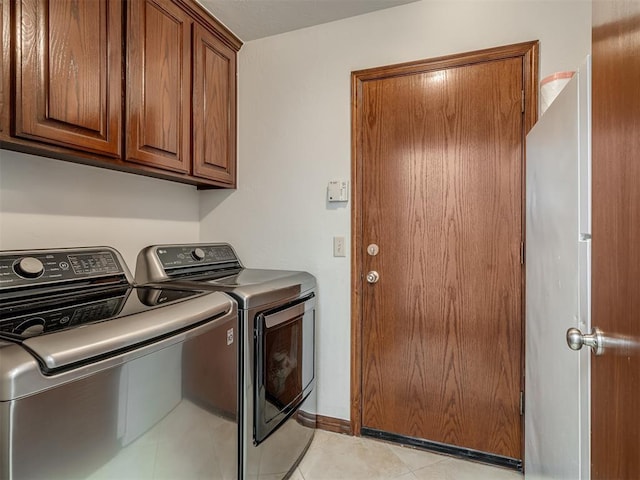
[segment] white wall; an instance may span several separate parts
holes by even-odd
[[[122,253],[130,269],[134,271],[137,252],[148,244],[169,242],[196,242],[199,234],[198,193],[195,187],[82,165],[8,151],[0,149],[0,250],[106,245],[114,247]]]
[[[350,258],[332,258],[332,237],[339,234],[350,238],[350,203],[336,209],[325,202],[327,181],[334,179],[350,179],[350,72],[354,70],[540,39],[540,78],[556,71],[576,69],[590,50],[590,1],[424,1],[246,43],[239,54],[239,189],[234,192],[211,191],[200,193],[201,241],[228,241],[234,244],[246,265],[257,267],[304,269],[316,275],[319,283],[318,380],[318,414],[349,419],[350,385]]]
[[[248,266],[308,270],[318,277],[320,294],[318,344],[319,414],[349,419],[350,357],[350,258],[332,258],[332,236],[350,236],[350,204],[334,207],[325,203],[327,181],[350,178],[350,72],[354,70],[537,39],[541,40],[541,78],[555,71],[576,69],[590,49],[590,1],[426,1],[417,3],[246,43],[239,54],[239,190],[196,192],[195,187],[7,151],[0,150],[0,249],[35,248],[95,245],[110,245],[120,250],[133,270],[137,252],[146,244],[205,241],[231,241]]]

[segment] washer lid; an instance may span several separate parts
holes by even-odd
[[[39,334],[31,336],[22,334],[20,339],[17,335],[2,334],[5,339],[12,339],[19,342],[37,358],[45,375],[132,350],[151,343],[155,340],[181,334],[197,326],[228,314],[235,314],[235,303],[227,296],[223,294],[188,291],[176,299],[176,290],[169,290],[146,288],[135,288],[127,297],[124,305],[116,308],[117,312],[112,316],[102,317],[93,317],[89,311],[83,311],[84,306],[78,306],[78,315],[92,321],[73,325],[69,328],[55,329],[46,332],[46,325]],[[30,318],[40,318],[44,320],[59,318],[57,312],[33,312]],[[144,304],[152,298],[156,299],[157,305]],[[75,314],[70,313],[70,319]]]

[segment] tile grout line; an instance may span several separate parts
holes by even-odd
[[[395,453],[392,447],[402,448],[404,448],[399,445],[392,444],[387,442],[383,442],[388,450],[392,454],[408,469],[407,473],[411,473],[415,478],[414,471],[414,470],[405,460]],[[406,472],[405,474],[402,475],[406,475]]]

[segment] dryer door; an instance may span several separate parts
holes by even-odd
[[[314,366],[315,295],[311,294],[287,305],[259,314],[256,322],[255,347],[256,396],[254,404],[254,444],[257,445],[269,436],[283,422],[294,413],[313,388],[315,365]]]

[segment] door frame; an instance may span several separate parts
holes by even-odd
[[[530,41],[517,44],[428,59],[355,71],[351,75],[351,178],[353,202],[351,216],[352,231],[351,236],[351,350],[350,434],[361,436],[362,420],[362,339],[363,315],[362,296],[364,276],[362,268],[364,247],[363,242],[363,213],[362,184],[363,180],[362,137],[362,87],[364,82],[474,64],[490,61],[519,57],[523,59],[524,72],[523,85],[524,93],[523,104],[524,125],[522,141],[522,155],[524,161],[525,151],[525,136],[538,119],[538,73],[539,41]],[[522,333],[521,389],[524,389],[524,314],[525,310],[524,271],[522,277]],[[524,242],[524,194],[524,168],[522,182],[522,229]]]

